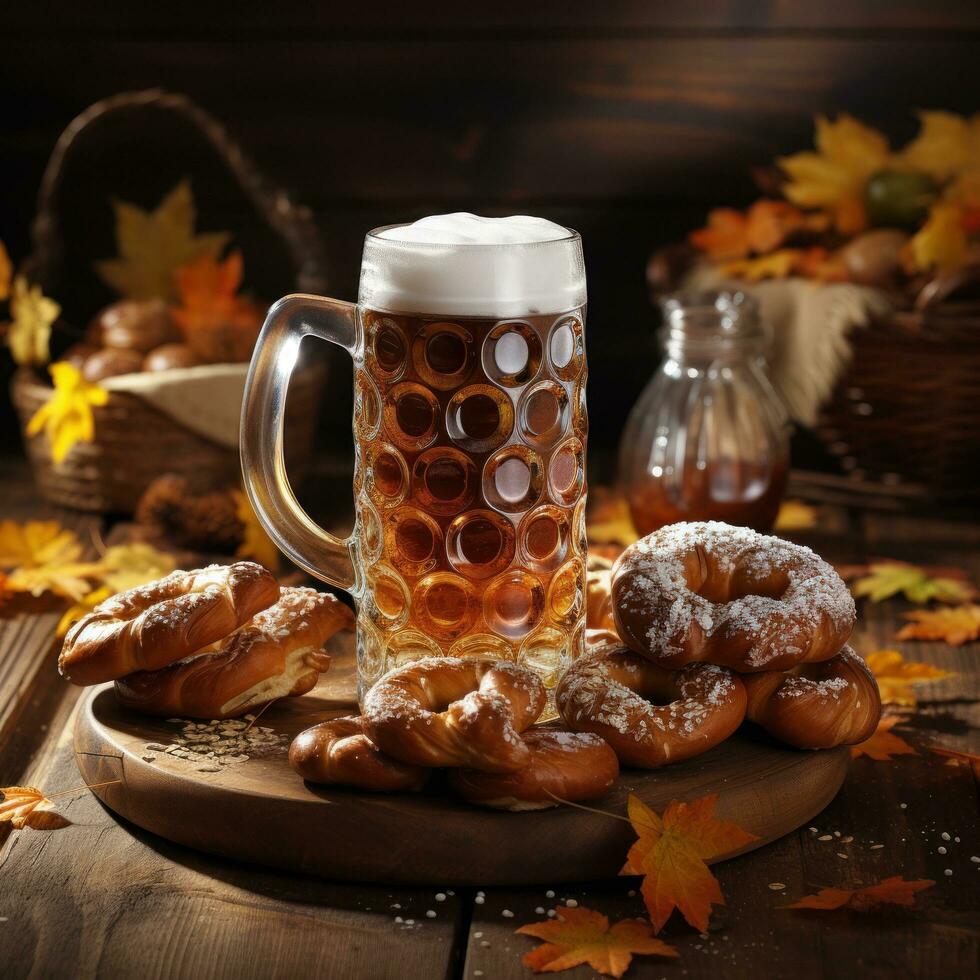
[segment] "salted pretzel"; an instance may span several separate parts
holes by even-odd
[[[586,567],[586,645],[601,645],[620,642],[616,629],[612,600],[612,561],[590,550]]]
[[[699,755],[723,741],[737,729],[745,716],[746,694],[740,677],[724,667],[696,663],[675,671],[663,668],[625,648],[608,646],[588,652],[567,668],[555,691],[556,706],[566,724],[574,730],[596,733],[609,743],[623,765],[652,769]]]
[[[328,639],[343,628],[353,628],[353,613],[333,595],[306,588],[282,588],[279,600],[226,639],[219,641],[197,656],[173,663],[158,670],[136,672],[115,681],[116,697],[128,707],[150,714],[211,719],[237,717],[277,698],[303,695],[314,687],[320,674],[328,669],[331,657],[321,648]]]
[[[67,634],[59,660],[59,672],[71,682],[83,686],[113,680],[140,670],[152,670],[189,656],[226,637],[279,599],[279,586],[270,572],[254,562],[237,562],[228,566],[215,565],[195,571],[175,571],[161,580],[111,596],[77,622]]]
[[[423,658],[396,670],[379,680],[365,696],[362,709],[370,738],[383,752],[409,764],[431,767],[465,767],[492,772],[516,771],[528,764],[531,752],[519,736],[541,714],[547,697],[537,674],[509,662],[442,657]]]
[[[801,665],[786,672],[766,672],[744,677],[748,700],[747,717],[775,738],[801,749],[822,749],[864,741],[874,733],[881,715],[880,696],[876,680],[864,660],[848,645],[837,656],[819,663]]]
[[[617,630],[627,646],[669,668],[700,661],[722,665],[744,673],[787,669],[799,663],[826,660],[836,655],[849,637],[856,617],[853,598],[835,570],[808,548],[747,529],[715,522],[668,525],[628,547],[614,565],[612,591]]]
[[[603,739],[591,734],[538,729],[527,732],[521,737],[530,751],[530,760],[527,766],[515,772],[483,772],[470,769],[455,769],[448,776],[454,790],[469,802],[493,808],[515,811],[536,810],[556,806],[562,802],[595,799],[605,794],[618,778],[619,766],[615,753]]]
[[[349,716],[322,722],[302,732],[293,740],[289,752],[289,764],[304,779],[317,784],[339,784],[377,792],[389,792],[421,789],[427,780],[431,770],[399,762],[380,751],[366,735],[363,717]]]

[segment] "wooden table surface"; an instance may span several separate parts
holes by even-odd
[[[513,932],[518,925],[542,919],[542,911],[571,899],[614,918],[645,914],[631,879],[550,888],[445,890],[339,884],[235,864],[195,853],[123,823],[83,788],[57,799],[73,825],[55,832],[0,830],[0,944],[0,977],[280,978],[302,977],[358,978],[529,977],[520,956],[537,943]],[[956,672],[954,677],[918,688],[919,709],[903,718],[898,731],[919,753],[884,762],[856,759],[839,797],[807,827],[755,852],[715,867],[728,905],[716,908],[709,933],[700,936],[675,916],[662,936],[680,950],[677,962],[636,956],[627,976],[657,978],[959,977],[975,975],[978,961],[980,878],[977,787],[969,766],[946,763],[930,745],[978,752],[978,645],[894,642],[904,601],[862,606],[853,643],[860,652],[885,647]],[[80,786],[69,734],[79,690],[60,681],[55,669],[57,608],[0,618],[0,785],[27,784],[55,793]],[[797,536],[837,564],[883,557],[967,568],[980,580],[980,525],[852,511],[834,507],[825,509],[819,529]],[[778,908],[822,888],[862,886],[893,875],[937,881],[907,910],[800,912]],[[0,518],[56,517],[86,533],[99,522],[53,510],[40,502],[21,464],[0,461]],[[592,969],[582,966],[565,974],[572,979],[594,976]],[[344,841],[324,840],[323,847],[344,847]]]

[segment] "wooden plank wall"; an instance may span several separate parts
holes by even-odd
[[[980,87],[980,5],[960,2],[801,2],[646,2],[630,0],[478,4],[398,3],[241,5],[219,17],[208,4],[53,4],[43,1],[6,10],[0,63],[0,233],[16,256],[24,255],[34,196],[48,152],[64,126],[92,101],[121,90],[160,86],[187,93],[226,122],[267,174],[314,208],[327,243],[333,292],[354,296],[361,236],[372,225],[450,209],[542,213],[580,229],[585,236],[590,282],[590,397],[594,447],[611,449],[626,412],[656,363],[643,270],[650,249],[683,235],[715,203],[745,204],[754,194],[748,168],[809,144],[813,113],[847,110],[887,129],[898,141],[912,134],[917,106],[974,112]],[[338,387],[326,440],[342,448],[349,438],[346,384]],[[8,414],[2,417],[5,447],[16,446]],[[125,169],[125,157],[106,164]]]

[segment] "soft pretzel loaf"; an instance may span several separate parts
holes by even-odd
[[[116,680],[115,691],[122,704],[145,713],[211,719],[239,716],[277,698],[304,695],[316,684],[319,674],[329,669],[330,657],[321,647],[336,631],[353,626],[353,613],[334,596],[308,588],[283,588],[278,602],[256,615],[251,621],[207,653],[151,671],[141,671]]]
[[[76,623],[66,636],[59,660],[59,671],[70,682],[84,686],[114,680],[136,671],[156,669],[191,655],[228,636],[261,611],[277,601],[280,589],[272,573],[254,562],[238,562],[228,566],[214,566],[192,571],[177,571],[156,582],[113,595]]]

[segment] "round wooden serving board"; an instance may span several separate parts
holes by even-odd
[[[542,811],[513,813],[476,808],[457,800],[439,782],[422,794],[378,794],[305,784],[288,768],[286,753],[290,737],[323,717],[353,710],[322,686],[306,697],[276,703],[255,722],[288,737],[268,755],[226,765],[216,772],[201,771],[203,765],[146,746],[168,744],[182,731],[182,723],[144,717],[120,707],[109,684],[86,693],[80,706],[75,729],[76,759],[84,779],[107,806],[134,824],[175,842],[213,854],[341,880],[439,885],[516,885],[610,878],[618,874],[634,835],[628,823],[567,806]],[[673,799],[688,800],[717,792],[719,817],[732,820],[760,838],[743,851],[759,847],[799,827],[823,809],[838,791],[848,767],[847,749],[802,753],[742,732],[701,757],[655,772],[625,770],[615,788],[595,806],[624,816],[628,793],[634,793],[659,812]]]

